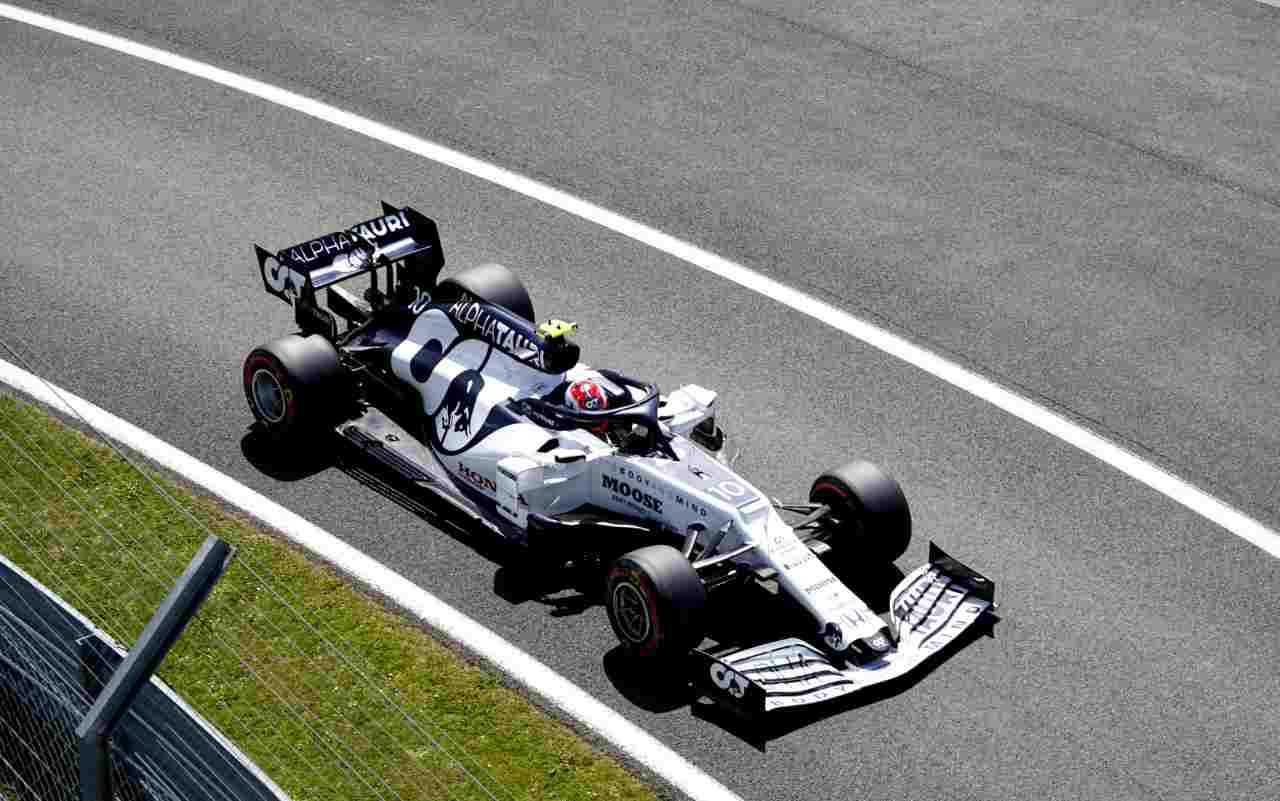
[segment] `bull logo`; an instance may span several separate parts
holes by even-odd
[[[477,369],[467,369],[453,378],[446,391],[439,419],[441,427],[440,436],[442,441],[448,439],[451,432],[463,434],[466,438],[470,438],[472,413],[484,384],[484,378]]]

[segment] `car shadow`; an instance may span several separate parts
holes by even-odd
[[[697,693],[688,680],[688,671],[682,664],[674,663],[649,664],[629,658],[620,645],[607,651],[602,658],[602,665],[607,678],[627,701],[646,711],[660,714],[673,712],[686,707],[695,702]]]
[[[291,442],[284,448],[278,440],[270,436],[260,424],[255,422],[247,431],[240,441],[240,448],[247,461],[260,472],[278,481],[293,482],[308,478],[334,466],[336,461],[332,445],[325,437],[303,442]]]
[[[526,552],[525,557],[499,566],[494,576],[494,593],[510,604],[534,603],[546,606],[553,617],[576,616],[601,603],[601,586],[603,574],[598,566],[560,565],[538,564],[535,560],[531,563]]]

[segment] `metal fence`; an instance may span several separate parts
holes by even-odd
[[[75,730],[126,655],[113,640],[65,602],[4,557],[0,555],[0,798],[47,801],[77,801],[81,798],[79,745]],[[114,798],[129,801],[282,801],[288,797],[239,750],[154,676],[135,698],[110,740],[109,767]]]

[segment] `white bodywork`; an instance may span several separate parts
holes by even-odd
[[[714,549],[694,553],[701,561],[748,546],[734,561],[753,568],[772,569],[782,590],[810,612],[829,647],[840,652],[855,639],[873,638],[887,625],[831,572],[783,520],[764,494],[685,436],[700,423],[717,415],[717,394],[694,384],[665,395],[658,414],[677,458],[626,455],[586,430],[549,430],[523,417],[486,432],[483,424],[495,407],[509,400],[543,396],[564,381],[595,373],[582,364],[563,374],[549,374],[521,362],[519,348],[503,349],[503,331],[490,329],[483,340],[458,329],[485,326],[483,311],[461,302],[448,310],[429,309],[418,317],[408,337],[392,352],[392,369],[401,380],[420,389],[424,413],[434,428],[431,451],[455,483],[496,502],[497,513],[517,528],[525,528],[530,513],[558,515],[589,504],[628,517],[649,520],[672,532],[674,544],[680,542],[691,526],[701,526],[700,544],[719,540]],[[463,411],[450,398],[451,392],[471,405]],[[424,376],[424,349],[432,369]]]

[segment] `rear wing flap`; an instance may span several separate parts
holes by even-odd
[[[955,640],[994,606],[994,585],[990,580],[954,559],[931,542],[928,562],[904,578],[890,594],[890,624],[897,646],[884,656],[862,665],[839,662],[814,645],[796,637],[725,653],[693,650],[694,683],[711,698],[749,716],[833,700],[911,673]]]
[[[299,298],[313,305],[316,290],[384,266],[400,270],[399,281],[426,290],[433,287],[444,262],[437,226],[434,221],[410,207],[397,208],[383,201],[381,215],[335,232],[272,252],[258,245],[253,246],[265,291],[292,305],[299,306]]]

